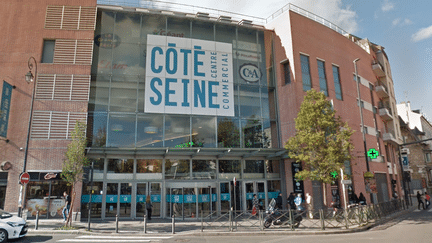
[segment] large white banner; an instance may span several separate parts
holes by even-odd
[[[189,114],[201,115],[234,116],[234,100],[232,54],[232,44],[219,42],[166,36],[148,35],[147,40],[146,73],[145,98],[145,113],[154,113]]]

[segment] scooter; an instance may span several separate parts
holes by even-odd
[[[276,201],[272,199],[266,212],[266,216],[264,219],[264,228],[268,228],[272,225],[286,225],[290,226],[293,225],[293,227],[299,227],[300,223],[302,220],[301,211],[299,210],[294,211],[292,216],[293,220],[290,220],[290,217],[288,213],[282,215],[276,207],[275,209]]]

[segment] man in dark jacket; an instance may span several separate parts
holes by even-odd
[[[295,200],[294,192],[291,192],[287,200],[287,201],[289,208],[290,209],[294,210],[296,207],[295,208],[294,198]]]
[[[425,209],[425,206],[423,201],[422,196],[418,190],[417,192],[418,207],[419,211],[420,209],[420,204],[421,204],[423,209]]]
[[[276,199],[276,208],[281,209],[282,209],[283,202],[282,199],[282,193],[279,193],[277,198]]]

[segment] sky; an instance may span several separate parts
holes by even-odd
[[[419,109],[428,120],[432,122],[432,20],[431,16],[432,0],[416,0],[412,1],[400,0],[174,0],[170,2],[216,9],[258,17],[267,18],[287,4],[290,3],[316,14],[337,25],[346,31],[361,38],[367,38],[373,43],[383,46],[388,56],[391,67],[397,104],[408,100],[413,110]]]

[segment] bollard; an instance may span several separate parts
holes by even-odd
[[[203,213],[201,213],[201,232],[203,232],[203,227],[204,229],[203,222]]]
[[[39,214],[39,210],[38,212],[37,210],[36,215],[35,230],[38,230]]]
[[[175,215],[172,215],[172,234],[175,234]]]
[[[115,233],[118,233],[118,222],[119,218],[117,214],[116,215],[116,222]]]
[[[147,233],[147,229],[146,231],[147,227],[147,223],[146,216],[148,215],[144,215],[144,222],[143,220],[144,224],[144,233]]]

